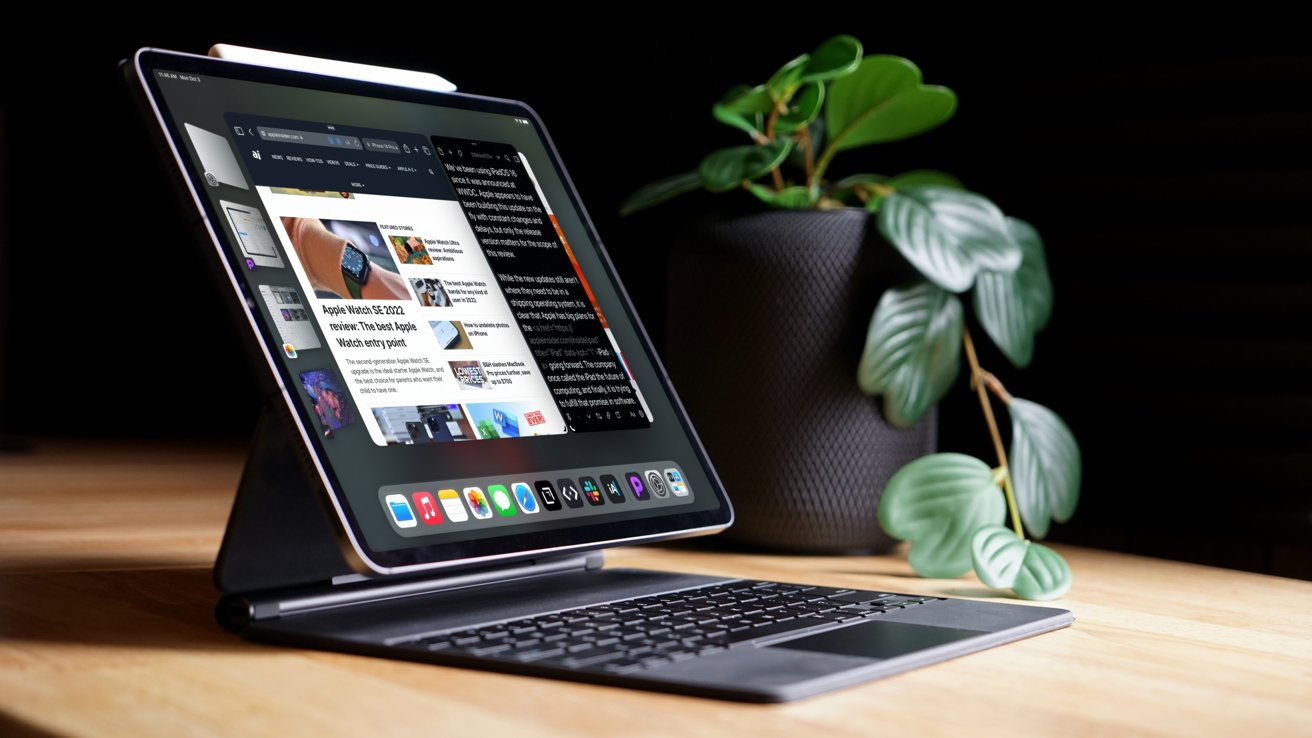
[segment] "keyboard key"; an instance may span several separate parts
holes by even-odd
[[[579,668],[591,666],[619,659],[625,658],[626,654],[621,651],[612,651],[614,652],[600,653],[575,657],[569,657],[564,660],[565,665],[575,668]]]
[[[643,665],[640,660],[633,658],[626,657],[612,661],[606,663],[604,667],[606,671],[614,673],[625,673],[642,669]]]
[[[881,599],[887,599],[894,596],[875,592],[850,592],[852,593],[836,595],[829,597],[830,600],[857,604],[870,602]]]
[[[521,662],[527,663],[560,656],[564,654],[564,650],[560,648],[554,648],[544,647],[511,654],[515,659]]]
[[[803,621],[792,621],[785,623],[774,623],[735,632],[731,630],[726,640],[729,644],[750,641],[805,629],[808,625]]]

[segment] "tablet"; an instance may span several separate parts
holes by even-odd
[[[156,50],[142,50],[132,60],[134,73],[217,257],[215,265],[285,403],[343,531],[344,553],[358,570],[388,574],[713,532],[731,523],[731,507],[538,116],[522,102],[367,83]]]

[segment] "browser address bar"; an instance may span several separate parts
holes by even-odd
[[[273,142],[362,150],[364,147],[359,137],[272,127],[258,126],[256,130],[261,140]]]

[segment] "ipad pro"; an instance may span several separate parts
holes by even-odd
[[[284,419],[286,456],[295,457],[331,517],[343,557],[357,574],[295,588],[240,592],[244,615],[233,624],[250,637],[408,659],[740,699],[777,700],[804,696],[1064,626],[1071,620],[1065,611],[768,582],[601,568],[597,549],[717,531],[732,523],[732,508],[537,115],[521,102],[384,85],[154,50],[141,50],[126,68],[199,220],[204,242]],[[265,505],[248,505],[247,518],[278,516],[275,484]],[[278,538],[277,524],[267,524],[263,536]]]

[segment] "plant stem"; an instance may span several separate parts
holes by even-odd
[[[1006,454],[985,385],[994,382],[1001,390],[1001,383],[991,374],[985,371],[980,367],[973,342],[968,328],[963,325],[962,339],[971,371],[971,384],[976,390],[999,462],[1000,468],[1004,471],[1003,488],[1012,524],[1018,537],[1022,540],[1026,540],[1016,501]]]
[[[808,126],[802,126],[799,132],[799,138],[803,151],[804,157],[805,177],[809,188],[814,169],[814,159],[813,148]]]
[[[994,395],[998,397],[1004,404],[1011,404],[1013,397],[1005,388],[1001,381],[993,374],[985,370],[981,370],[980,375],[980,379]]]
[[[832,140],[822,153],[811,174],[808,182],[808,186],[814,186],[820,181],[822,176],[827,169],[831,160],[838,151]]]
[[[775,130],[778,117],[781,111],[786,105],[786,101],[781,99],[775,101],[773,105],[767,120],[765,134],[768,142],[775,140]],[[771,171],[772,180],[776,191],[782,191],[785,185],[779,166],[775,166]]]

